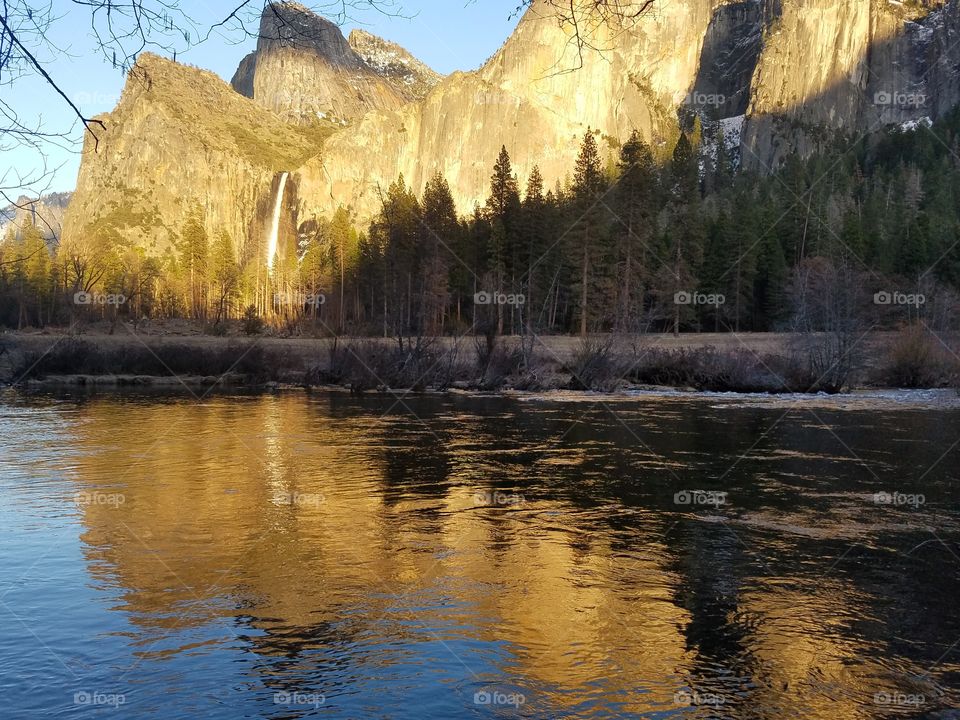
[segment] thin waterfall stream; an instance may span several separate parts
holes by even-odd
[[[280,217],[282,209],[282,204],[285,187],[288,176],[288,172],[283,172],[280,178],[271,225],[270,233],[268,237],[267,262],[267,268],[272,271],[274,259],[277,251]]]

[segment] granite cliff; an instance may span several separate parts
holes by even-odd
[[[337,25],[316,15],[297,3],[287,2],[268,5],[261,18],[257,49],[242,60],[232,80],[234,89],[292,122],[308,123],[321,119],[344,125],[374,110],[391,110],[422,97],[441,77],[398,46],[364,32],[354,31],[347,41]]]
[[[320,121],[307,125],[286,123],[279,115],[236,93],[215,74],[144,53],[130,72],[117,108],[100,118],[105,126],[86,138],[77,187],[64,221],[65,242],[96,241],[101,234],[111,234],[157,255],[169,250],[189,209],[198,204],[204,211],[210,232],[222,228],[232,233],[241,254],[253,251],[263,234],[280,170],[297,166],[316,153],[335,126]]]
[[[447,176],[461,212],[485,200],[491,168],[502,145],[507,145],[521,181],[538,164],[549,186],[568,177],[584,131],[592,128],[610,156],[635,127],[664,157],[696,113],[710,136],[720,126],[743,166],[768,173],[793,149],[805,154],[837,136],[853,137],[885,126],[934,120],[960,102],[960,0],[933,0],[906,5],[890,0],[694,0],[658,4],[630,27],[597,26],[589,42],[600,51],[578,50],[571,27],[559,22],[544,0],[535,1],[502,47],[479,70],[440,77],[396,45],[356,30],[347,40],[336,26],[293,3],[273,3],[264,12],[256,51],[243,59],[230,87],[211,74],[145,55],[132,73],[118,108],[104,118],[107,128],[96,151],[89,140],[74,202],[68,212],[65,233],[117,219],[141,225],[139,232],[155,244],[173,236],[189,200],[203,204],[211,227],[226,226],[252,248],[263,234],[264,208],[273,206],[281,172],[290,173],[283,200],[286,236],[342,205],[352,207],[361,221],[377,211],[379,192],[402,174],[417,193],[436,171]]]
[[[38,197],[21,196],[13,203],[0,209],[0,239],[11,229],[18,238],[24,228],[32,225],[38,228],[46,240],[52,244],[58,243],[62,234],[63,218],[72,195],[68,192],[43,194]]]

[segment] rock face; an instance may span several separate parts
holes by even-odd
[[[698,70],[701,45],[713,15],[710,2],[671,3],[626,34],[606,25],[597,29],[590,42],[605,52],[578,51],[571,28],[559,25],[546,4],[534,3],[502,48],[476,73],[455,73],[436,86],[423,101],[391,112],[369,113],[361,122],[329,139],[321,156],[313,159],[297,172],[308,214],[327,212],[337,204],[352,205],[361,217],[375,212],[379,187],[385,188],[401,173],[418,193],[432,174],[442,172],[451,183],[460,212],[468,212],[486,197],[491,169],[503,144],[509,149],[515,170],[523,181],[536,164],[550,184],[570,173],[584,133],[591,127],[602,136],[601,145],[610,151],[635,128],[665,146],[678,135],[676,109],[688,93]]]
[[[30,225],[37,227],[48,242],[53,244],[59,242],[62,232],[63,219],[73,193],[51,193],[36,197],[20,196],[15,203],[0,209],[0,240],[5,236],[9,228],[13,228],[15,234],[18,238],[24,228]]]
[[[355,29],[349,34],[348,43],[370,68],[393,85],[396,90],[409,100],[422,99],[443,77],[416,58],[402,47],[362,30]]]
[[[375,212],[379,187],[385,187],[401,173],[417,192],[434,172],[442,172],[452,184],[460,211],[468,212],[486,196],[490,170],[502,143],[506,145],[522,180],[537,163],[548,182],[563,179],[573,165],[579,141],[589,126],[607,141],[610,151],[636,128],[653,145],[667,151],[693,112],[732,135],[744,168],[770,172],[794,149],[806,154],[841,133],[850,135],[925,117],[935,119],[960,102],[960,40],[957,0],[906,10],[899,3],[857,0],[687,0],[661,5],[628,29],[600,27],[589,41],[602,52],[578,52],[568,27],[561,27],[543,2],[534,3],[506,44],[477,73],[457,74],[441,82],[422,102],[389,112],[370,113],[359,124],[330,138],[322,153],[297,171],[308,213],[329,213],[337,204],[352,205],[362,217]]]
[[[267,4],[261,19],[257,50],[244,58],[232,80],[234,89],[293,122],[308,123],[321,119],[344,124],[357,119],[370,110],[392,110],[423,96],[439,79],[438,75],[397,46],[365,33],[354,32],[349,42],[335,24],[314,14],[296,2]]]
[[[67,241],[90,240],[102,233],[114,233],[158,255],[170,250],[190,206],[199,205],[205,212],[209,234],[223,228],[231,234],[242,253],[251,252],[262,239],[280,170],[298,165],[317,152],[333,126],[302,126],[285,123],[279,116],[237,93],[213,73],[187,67],[150,54],[142,54],[130,73],[117,108],[101,118],[106,128],[86,138],[77,188],[65,217],[64,236]]]
[[[595,24],[582,52],[575,43],[572,28],[558,22],[546,0],[535,0],[505,44],[478,71],[440,78],[399,47],[366,33],[354,32],[347,41],[337,27],[290,1],[266,5],[256,51],[242,61],[230,88],[210,74],[144,55],[137,67],[153,80],[145,83],[133,72],[118,108],[107,117],[108,128],[96,153],[89,143],[65,231],[122,211],[140,213],[154,242],[172,233],[182,219],[184,203],[193,197],[206,206],[211,223],[221,223],[252,244],[262,232],[263,207],[272,207],[280,170],[289,172],[286,225],[300,228],[342,205],[352,207],[361,222],[377,212],[379,193],[401,174],[417,193],[436,171],[447,177],[461,213],[485,201],[492,167],[502,144],[507,146],[521,183],[537,164],[549,187],[569,177],[584,132],[591,128],[609,157],[635,128],[666,158],[681,130],[697,113],[707,129],[722,127],[726,141],[737,147],[742,166],[768,172],[792,149],[806,154],[839,134],[853,136],[887,125],[937,118],[960,103],[960,0],[935,0],[907,6],[891,0],[681,0],[659,4],[626,28]]]
[[[786,1],[764,30],[763,49],[750,86],[750,101],[741,149],[744,164],[762,171],[776,166],[786,153],[796,149],[805,154],[816,148],[826,129],[854,135],[927,117],[934,120],[957,104],[960,56],[958,25],[958,4],[955,0],[905,4],[891,0],[867,2],[847,0]]]

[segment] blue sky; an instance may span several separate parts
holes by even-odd
[[[343,26],[345,34],[357,26],[398,43],[439,72],[476,69],[499,48],[517,22],[510,17],[519,0],[389,0],[401,15],[389,16],[371,9],[354,8]],[[87,12],[67,0],[52,0],[57,17],[49,37],[60,51],[41,49],[38,56],[48,62],[47,71],[87,116],[110,110],[117,103],[125,78],[96,48]],[[42,120],[45,131],[62,131],[74,125],[69,107],[35,76],[18,81],[14,88],[3,88],[4,96],[30,124]],[[253,49],[256,41],[237,30],[221,31],[177,56],[180,61],[212,70],[229,81],[241,58]],[[46,146],[48,174],[33,186],[44,191],[72,190],[79,167],[79,130],[75,128],[71,136],[76,142],[65,143],[66,147]],[[0,161],[0,185],[9,185],[14,174],[39,176],[44,166],[40,155],[31,148],[4,149]],[[206,28],[223,19],[241,0],[180,0],[199,29]],[[340,4],[331,0],[301,0],[305,4],[318,10]]]

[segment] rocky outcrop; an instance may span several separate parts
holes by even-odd
[[[357,125],[330,138],[321,154],[298,171],[309,213],[329,213],[338,204],[352,205],[363,218],[375,210],[379,191],[402,173],[417,193],[433,173],[442,172],[452,184],[460,211],[467,212],[486,196],[489,171],[502,144],[506,145],[522,180],[536,163],[549,182],[561,180],[571,171],[581,135],[591,127],[612,151],[635,128],[656,147],[669,150],[681,126],[696,112],[706,124],[720,125],[733,138],[744,167],[769,173],[792,151],[807,154],[838,137],[939,116],[960,102],[960,39],[957,0],[932,0],[926,5],[854,0],[746,0],[731,2],[689,0],[661,5],[628,28],[604,26],[594,29],[583,52],[573,41],[571,27],[559,24],[547,3],[536,1],[503,47],[476,73],[457,74],[441,82],[421,103],[367,116]]]
[[[373,112],[354,126],[329,138],[322,154],[297,171],[308,214],[328,212],[339,204],[352,205],[362,218],[376,211],[378,192],[402,174],[418,193],[432,174],[439,172],[448,177],[460,211],[469,212],[488,192],[490,170],[503,144],[508,147],[515,170],[523,181],[536,164],[549,183],[563,179],[570,173],[584,133],[591,128],[601,137],[601,145],[609,154],[636,128],[665,149],[678,134],[677,107],[690,91],[698,71],[701,46],[713,14],[710,2],[669,3],[626,33],[615,27],[599,26],[590,41],[604,52],[578,51],[571,27],[560,25],[546,3],[537,2],[529,9],[508,41],[478,72],[453,74],[436,86],[423,101],[391,112]]]
[[[38,197],[22,196],[13,203],[4,208],[0,208],[0,239],[4,238],[11,227],[16,237],[20,236],[24,228],[32,225],[39,229],[45,240],[52,244],[58,243],[62,234],[63,219],[73,193],[65,192],[63,193],[48,193]]]
[[[232,80],[234,89],[294,123],[310,123],[320,119],[346,124],[373,110],[391,110],[419,98],[439,80],[439,76],[400,48],[366,33],[354,34],[348,42],[337,25],[312,13],[301,5],[293,2],[267,3],[260,22],[257,50],[243,59]]]
[[[371,69],[389,82],[402,95],[409,100],[422,99],[444,77],[423,63],[402,47],[396,44],[362,30],[354,29],[348,37],[349,44]]]
[[[285,123],[279,116],[237,93],[213,73],[187,67],[151,54],[142,54],[129,75],[117,108],[100,119],[106,128],[86,138],[77,188],[65,218],[64,235],[67,240],[88,240],[109,234],[159,255],[170,249],[191,206],[198,203],[205,212],[209,235],[224,228],[233,236],[241,253],[252,252],[263,237],[278,173],[287,168],[295,167],[318,150],[331,129],[318,126],[303,127]]]

